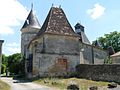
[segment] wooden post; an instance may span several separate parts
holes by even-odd
[[[0,40],[0,77],[1,75],[1,71],[2,59],[2,45],[4,41],[5,40]]]

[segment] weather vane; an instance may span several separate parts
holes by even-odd
[[[52,4],[52,8],[54,6],[53,2]]]
[[[33,3],[31,3],[31,9],[33,9]]]
[[[61,5],[59,5],[59,8],[61,8]]]

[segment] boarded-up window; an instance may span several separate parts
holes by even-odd
[[[60,66],[63,70],[67,71],[67,59],[61,58],[59,58],[57,62],[58,66]]]

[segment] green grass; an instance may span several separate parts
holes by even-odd
[[[0,80],[0,90],[10,90],[10,86],[4,82]]]
[[[106,87],[107,87],[108,83],[109,82],[95,81],[83,79],[71,78],[66,79],[52,78],[42,78],[38,80],[35,80],[34,82],[44,85],[52,87],[55,87],[61,90],[65,90],[69,84],[70,85],[72,83],[74,83],[79,86],[80,90],[89,90],[87,89],[91,86]],[[101,90],[105,90],[107,89],[103,89]]]

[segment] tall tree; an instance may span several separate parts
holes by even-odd
[[[101,44],[102,48],[107,50],[109,46],[112,46],[114,48],[115,52],[116,52],[120,51],[120,32],[115,31],[113,32],[108,33],[110,34],[106,34],[102,37],[99,37],[98,40]]]

